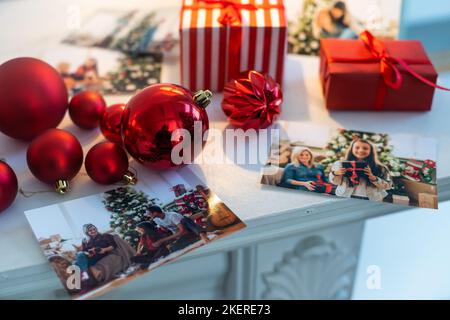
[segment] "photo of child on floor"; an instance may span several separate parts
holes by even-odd
[[[421,138],[396,135],[379,134],[359,131],[340,129],[337,133],[328,134],[326,129],[315,132],[315,142],[300,141],[294,142],[286,139],[272,145],[271,155],[263,172],[261,183],[286,188],[332,195],[344,198],[350,198],[407,205],[437,209],[436,160],[436,151],[432,143],[427,142],[431,139],[422,138],[423,144],[427,143],[430,150],[422,151],[426,158],[420,159],[407,157],[417,155],[417,145]],[[317,141],[317,136],[322,137],[323,144]]]
[[[56,68],[60,73],[64,81],[70,96],[85,90],[101,91],[104,94],[133,94],[144,87],[160,82],[162,63],[162,54],[150,54],[135,56],[127,55],[115,51],[95,48],[89,49],[64,45],[60,45],[50,50],[43,55],[42,59]]]
[[[229,235],[245,227],[244,223],[214,194],[194,175],[185,168],[179,173],[152,174],[147,181],[152,181],[151,186],[140,181],[135,187],[123,186],[100,194],[25,212],[26,216],[45,255],[57,274],[65,288],[73,299],[85,299],[97,297],[183,255],[204,245]]]
[[[398,38],[400,16],[401,12],[401,0],[325,0],[304,0],[294,3],[298,9],[288,13],[289,26],[288,49],[290,53],[309,55],[318,55],[320,44],[320,38],[357,39],[359,34],[364,30],[369,30],[378,37],[393,39]]]

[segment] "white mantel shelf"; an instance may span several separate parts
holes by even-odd
[[[363,221],[367,219],[400,211],[408,207],[354,200],[338,199],[322,195],[305,193],[260,185],[260,166],[218,165],[193,165],[192,170],[205,180],[207,185],[248,225],[246,229],[220,241],[204,247],[179,260],[186,261],[225,252],[238,250],[252,245],[307,232]],[[450,198],[450,93],[436,91],[432,112],[423,113],[373,113],[329,112],[324,107],[318,75],[318,58],[289,56],[285,64],[284,101],[280,120],[311,123],[336,128],[343,127],[351,129],[392,134],[396,133],[417,134],[437,139],[439,145],[438,166],[438,186],[440,202]],[[73,189],[70,194],[63,197],[51,193],[41,194],[28,198],[18,195],[15,204],[0,216],[0,297],[30,297],[31,293],[57,289],[57,280],[42,254],[23,213],[27,210],[101,192],[111,188],[95,185],[86,175],[80,174],[73,183]],[[27,145],[0,134],[0,158],[5,158],[18,175],[20,186],[26,190],[41,190],[47,187],[34,179],[27,168],[25,156]],[[83,131],[75,127],[67,116],[59,127],[74,133],[80,140],[86,153],[90,147],[103,139],[99,130]],[[221,94],[216,94],[208,111],[211,127],[223,129],[227,126],[226,119],[220,108]],[[39,39],[35,39],[12,52],[0,47],[0,63],[14,56],[35,55],[38,51],[35,45]],[[163,81],[178,83],[178,59],[171,59],[164,64]],[[8,6],[13,10],[18,10],[22,5],[7,2],[0,4],[0,12],[4,13]],[[108,104],[127,101],[130,97],[120,96],[106,97]],[[440,84],[450,87],[450,74],[442,74],[439,80]],[[0,44],[9,39],[0,34]],[[48,46],[51,41],[46,37],[42,44]],[[136,164],[132,164],[139,170],[148,170]],[[47,24],[58,23],[48,19]],[[37,29],[44,27],[36,25]]]

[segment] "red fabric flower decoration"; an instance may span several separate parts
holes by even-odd
[[[282,93],[280,85],[268,74],[262,74],[256,71],[248,71],[248,77],[231,81],[225,85],[224,92],[224,97],[222,103],[222,109],[227,116],[230,123],[234,126],[246,130],[251,128],[256,129],[262,129],[266,128],[272,124],[280,113],[282,100]]]

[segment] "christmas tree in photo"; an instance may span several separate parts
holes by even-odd
[[[392,177],[400,177],[403,171],[404,166],[398,158],[393,155],[393,148],[389,143],[389,136],[386,134],[380,134],[355,131],[341,129],[336,136],[333,137],[326,147],[327,151],[326,158],[320,163],[325,166],[327,173],[330,169],[332,164],[337,161],[342,159],[344,157],[347,150],[350,146],[353,140],[358,139],[363,139],[371,142],[377,150],[380,162],[388,168]]]
[[[320,47],[320,42],[314,31],[314,24],[317,17],[318,10],[323,7],[329,7],[335,1],[329,0],[305,0],[303,6],[302,11],[297,21],[289,23],[288,50],[291,53],[306,55],[318,55]]]
[[[108,211],[111,212],[111,216],[110,227],[125,240],[129,242],[132,246],[136,246],[139,240],[139,235],[135,229],[138,223],[145,220],[144,216],[148,207],[155,205],[162,206],[158,199],[148,197],[144,192],[136,190],[130,187],[121,187],[119,188],[105,192],[104,195],[103,203]]]

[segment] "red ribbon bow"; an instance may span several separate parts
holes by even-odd
[[[243,4],[238,0],[218,0],[220,1],[214,0],[199,0],[199,2],[203,2],[207,4],[219,4],[223,9],[220,16],[217,21],[223,25],[230,25],[234,23],[240,23],[242,19],[240,12],[241,9],[250,10],[255,10],[258,8],[252,4]]]
[[[419,80],[428,85],[443,90],[450,91],[450,89],[437,85],[420,75],[411,68],[405,60],[393,57],[389,54],[383,42],[372,35],[367,29],[360,34],[360,38],[375,58],[380,61],[381,74],[382,74],[385,84],[393,89],[397,90],[401,87],[403,79],[402,75],[396,65],[400,65],[405,68],[406,71]],[[408,63],[429,63],[429,61],[424,61],[411,61]]]
[[[364,169],[356,167],[356,161],[350,161],[352,167],[350,168],[346,168],[346,172],[351,172],[352,174],[349,178],[350,181],[355,185],[359,184],[359,178],[357,174],[357,171],[364,171]]]
[[[401,66],[410,74],[417,79],[427,85],[441,90],[450,91],[450,89],[438,85],[423,77],[412,69],[409,64],[428,64],[431,62],[425,59],[417,60],[410,60],[406,61],[402,59],[391,56],[383,42],[375,37],[373,34],[366,30],[361,33],[359,37],[373,56],[375,60],[344,58],[334,58],[330,61],[343,62],[380,62],[380,69],[383,81],[380,84],[375,103],[375,110],[380,111],[383,106],[387,91],[387,87],[397,90],[401,88],[403,80],[403,76],[397,66]]]
[[[316,185],[324,186],[325,188],[325,193],[331,193],[332,191],[333,185],[329,183],[324,182],[322,179],[321,173],[316,175],[317,181],[315,182],[315,186]]]
[[[218,19],[218,22],[224,25],[240,24],[242,20],[240,10],[246,10],[269,9],[279,9],[283,8],[283,4],[244,4],[239,0],[197,0],[197,3],[190,7],[198,8],[205,7],[203,6],[218,8],[222,9],[221,14]]]

